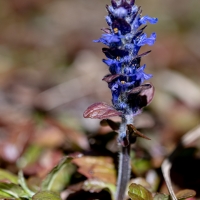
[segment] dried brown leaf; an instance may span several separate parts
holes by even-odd
[[[141,137],[148,140],[152,140],[146,136],[136,129],[136,127],[131,124],[129,124],[128,123],[127,128],[129,132],[129,134],[133,134],[138,137]]]
[[[6,121],[8,122],[2,122],[1,126],[0,124],[3,134],[4,132],[4,137],[1,139],[0,144],[0,157],[4,159],[5,161],[10,162],[16,162],[17,158],[18,159],[25,149],[29,142],[32,134],[33,132],[33,124],[30,122],[25,122],[21,124],[15,124],[15,123],[11,121]]]
[[[109,183],[115,184],[116,182],[115,169],[114,167],[112,158],[106,157],[98,157],[84,156],[79,158],[75,158],[71,161],[79,167],[78,171],[89,179],[96,179]]]
[[[177,193],[176,194],[177,199],[182,200],[180,199],[185,199],[193,197],[197,194],[196,193],[194,190],[189,189],[185,189],[183,190],[182,190]]]

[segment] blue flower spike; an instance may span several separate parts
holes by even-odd
[[[106,7],[108,14],[105,19],[109,27],[102,29],[103,33],[100,39],[93,41],[102,43],[107,46],[102,49],[102,50],[106,58],[102,60],[108,67],[110,74],[107,74],[102,80],[107,83],[112,95],[112,106],[111,106],[104,102],[96,103],[87,108],[83,115],[85,118],[102,119],[108,122],[111,128],[115,125],[113,130],[119,132],[118,139],[121,149],[119,158],[118,178],[117,185],[116,200],[123,200],[125,195],[127,184],[130,178],[130,144],[134,143],[137,137],[141,137],[148,140],[150,139],[138,131],[133,124],[135,116],[141,113],[143,108],[149,104],[152,100],[154,95],[154,87],[149,83],[143,83],[153,76],[144,72],[146,65],[140,65],[141,59],[144,56],[150,53],[150,51],[139,53],[141,46],[148,45],[150,46],[154,44],[156,40],[156,33],[152,33],[149,37],[144,31],[147,26],[147,23],[156,24],[159,19],[147,16],[142,16],[142,12],[141,8],[135,5],[135,0],[111,0],[111,5],[107,5]],[[109,117],[120,116],[122,120],[119,126],[111,120],[107,121]]]
[[[102,79],[107,82],[112,94],[112,100],[113,108],[120,113],[122,117],[125,116],[134,116],[141,112],[142,107],[146,106],[150,103],[147,99],[153,99],[146,96],[147,94],[153,96],[153,86],[149,83],[149,89],[152,93],[146,92],[141,93],[143,90],[146,91],[146,86],[142,86],[143,82],[150,79],[153,75],[144,73],[145,65],[141,66],[140,65],[141,58],[151,52],[150,51],[144,52],[146,53],[139,54],[140,48],[145,45],[149,45],[150,46],[154,44],[156,40],[156,33],[152,33],[149,37],[144,32],[147,23],[153,24],[157,23],[158,20],[159,19],[147,16],[142,16],[142,11],[140,7],[136,6],[134,0],[117,0],[111,0],[111,5],[105,7],[107,8],[108,14],[105,18],[107,23],[109,27],[102,29],[103,33],[100,39],[93,41],[95,42],[99,42],[104,44],[108,47],[103,48],[102,50],[105,55],[107,59],[103,59],[103,62],[107,65],[109,70],[111,74],[109,74]],[[142,98],[136,97],[141,95],[145,93],[146,104],[138,101]],[[139,87],[141,91],[137,94],[132,95],[131,91]],[[91,118],[97,118],[94,114]],[[106,116],[102,116],[101,118],[107,118]]]

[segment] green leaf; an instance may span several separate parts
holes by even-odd
[[[36,200],[61,200],[61,199],[58,193],[50,191],[42,191],[37,193],[33,196],[33,198],[31,199]]]
[[[132,170],[137,176],[141,176],[151,168],[151,164],[150,160],[142,158],[138,158],[135,153],[136,152],[131,151],[131,166]]]
[[[182,190],[177,193],[176,192],[176,197],[178,200],[182,200],[190,198],[195,196],[196,194],[197,193],[193,190],[189,189],[185,189],[183,190]],[[158,193],[154,196],[153,200],[168,200],[172,199],[170,197],[170,195]]]
[[[41,154],[41,152],[43,148],[38,145],[31,145],[28,147],[27,148],[20,158],[18,159],[17,163],[17,167],[21,169],[22,169],[31,164],[37,161],[39,157]]]
[[[157,193],[154,197],[153,200],[170,200],[170,196],[166,194]]]
[[[17,184],[18,183],[18,179],[17,176],[5,170],[1,169],[0,170],[0,180],[7,180],[13,183]]]
[[[150,192],[145,188],[142,186],[138,184],[132,183],[129,187],[129,192],[128,190],[129,197],[133,200],[153,200],[153,198],[151,192]]]
[[[15,199],[13,196],[6,193],[2,191],[0,191],[0,199]]]
[[[68,186],[70,182],[72,174],[76,171],[76,166],[71,163],[69,163],[61,169],[59,171],[56,175],[56,176],[51,187],[51,190],[54,191],[59,192],[66,188],[66,186]]]
[[[13,197],[18,198],[22,197],[26,198],[29,197],[25,192],[20,186],[13,183],[0,183],[0,195],[9,195],[9,197]]]
[[[65,157],[60,161],[58,165],[54,167],[43,181],[41,187],[41,188],[43,191],[47,190],[51,190],[52,188],[53,183],[58,174],[60,170],[64,168],[72,159],[72,157],[69,157],[67,156]]]
[[[113,184],[104,182],[100,180],[96,179],[88,179],[90,180],[86,180],[83,185],[83,189],[86,191],[89,191],[93,193],[94,192],[99,192],[104,189],[104,190],[108,190],[106,191],[110,192],[112,200],[116,199],[114,198],[115,196],[116,186]]]
[[[23,173],[22,171],[19,171],[18,176],[18,182],[23,189],[26,193],[28,197],[32,197],[35,193],[31,191],[28,187],[24,178]]]

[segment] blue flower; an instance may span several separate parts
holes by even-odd
[[[148,80],[153,77],[152,76],[151,74],[146,74],[144,71],[144,70],[146,66],[147,65],[143,65],[143,66],[139,68],[136,70],[137,80],[140,80],[141,84],[146,80]]]
[[[139,46],[143,46],[147,44],[151,46],[152,45],[155,43],[156,39],[156,33],[152,33],[150,37],[148,39],[147,34],[143,33],[140,37],[138,41],[136,41],[136,45]]]
[[[139,20],[141,24],[146,24],[148,22],[152,24],[156,24],[158,21],[158,19],[157,18],[153,18],[148,16],[144,16],[139,19],[141,20]]]
[[[152,33],[148,38],[146,33],[144,33],[146,26],[141,26],[148,23],[153,24],[157,23],[158,19],[148,16],[149,15],[143,16],[141,15],[142,11],[141,8],[135,5],[135,0],[131,0],[127,1],[125,0],[119,1],[111,0],[111,5],[106,7],[109,15],[105,18],[107,23],[109,27],[108,31],[104,31],[100,39],[93,41],[96,42],[100,42],[106,45],[108,48],[101,49],[107,58],[102,60],[109,68],[111,74],[107,76],[108,87],[110,88],[112,95],[112,102],[115,109],[119,111],[125,115],[135,115],[140,112],[141,107],[147,105],[143,102],[144,100],[137,96],[139,94],[129,94],[135,88],[140,87],[143,82],[150,79],[153,76],[144,72],[146,65],[140,66],[141,57],[149,53],[150,51],[146,52],[141,55],[138,55],[140,48],[145,45],[153,45],[156,40],[156,33]]]
[[[120,36],[115,34],[102,34],[102,37],[98,40],[94,40],[94,42],[100,42],[108,46],[112,46],[113,43],[118,43],[119,46],[121,42]]]

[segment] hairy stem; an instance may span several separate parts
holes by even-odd
[[[128,146],[124,147],[121,148],[120,156],[119,160],[118,177],[117,185],[116,200],[123,200],[125,195],[126,188],[130,177],[130,143]],[[125,118],[126,117],[122,118],[122,122],[120,128],[120,136],[124,135],[125,132],[126,134],[127,124],[133,123],[133,119]]]
[[[125,193],[128,181],[129,181],[130,175],[130,145],[126,146],[128,147],[122,147],[122,151],[120,153],[119,167],[118,172],[118,180],[117,187],[116,200],[123,200],[124,198]]]

